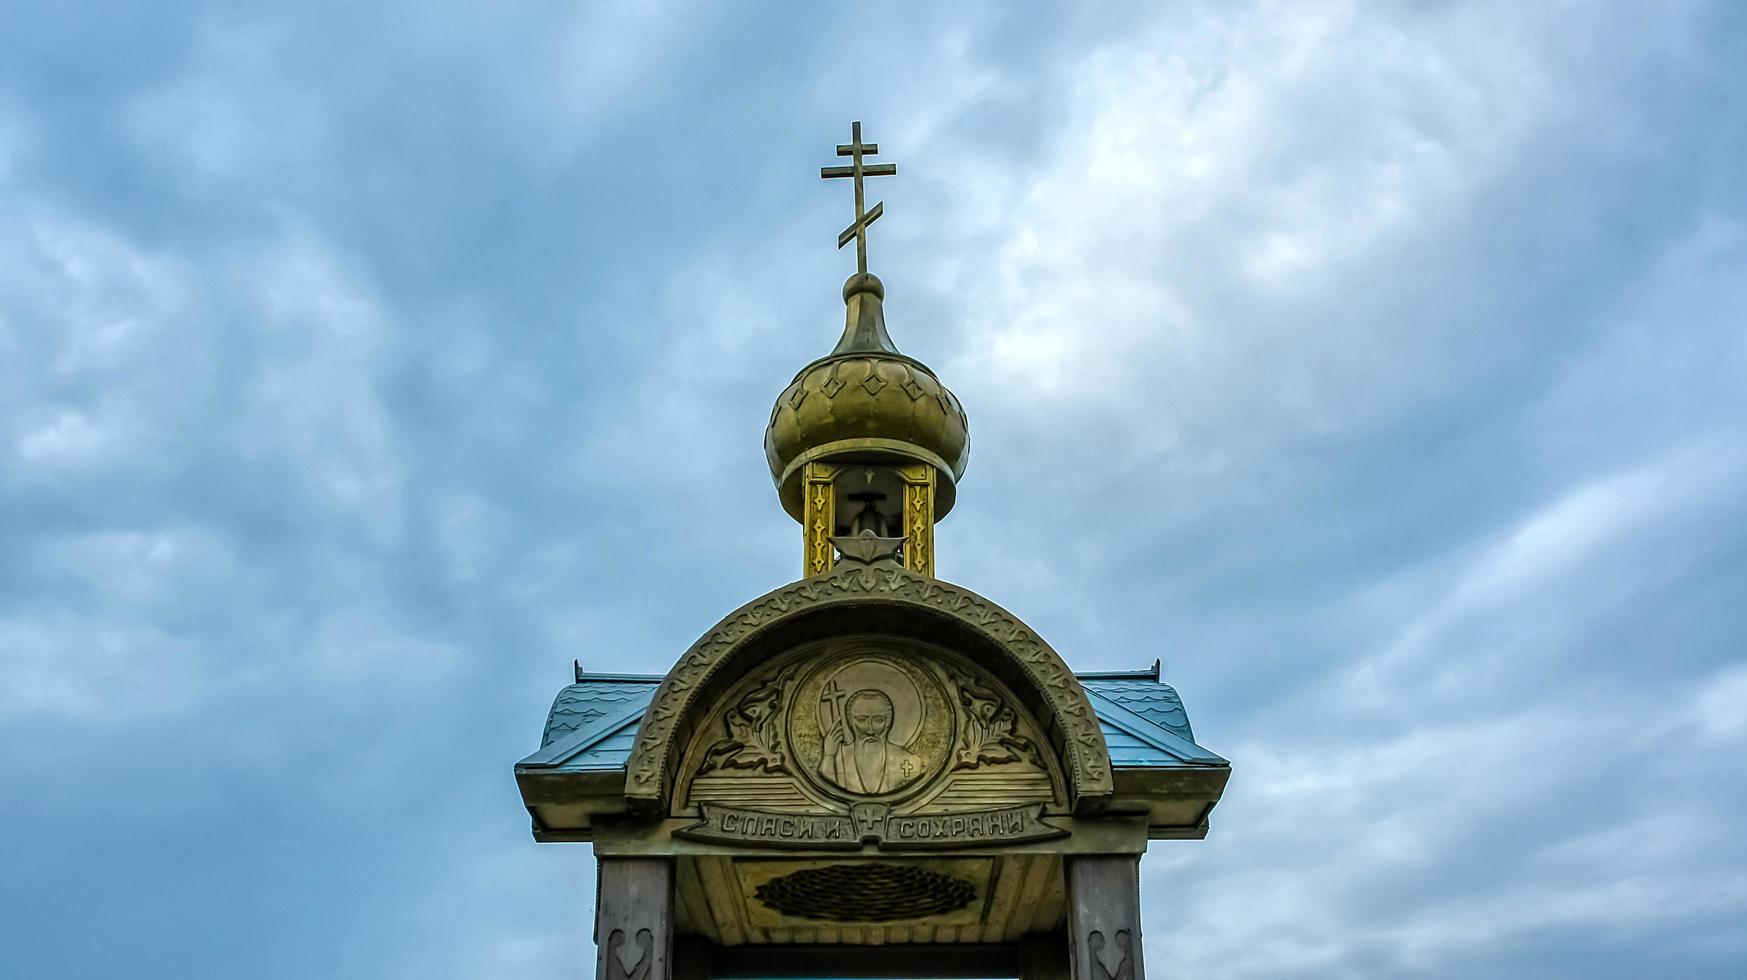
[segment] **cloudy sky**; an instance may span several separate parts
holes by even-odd
[[[1165,664],[1204,742],[1236,767],[1208,841],[1155,843],[1144,864],[1148,965],[1172,978],[1747,976],[1747,5],[1729,3],[867,5],[390,3],[267,4],[5,4],[0,70],[0,974],[19,977],[587,977],[593,858],[583,845],[533,845],[511,776],[575,657],[592,669],[659,672],[721,613],[798,575],[799,533],[775,503],[759,441],[772,398],[840,329],[848,187],[816,177],[857,117],[902,175],[875,183],[888,209],[871,242],[895,340],[932,365],[968,406],[976,444],[958,508],[941,528],[940,571],[1024,616],[1082,670]]]

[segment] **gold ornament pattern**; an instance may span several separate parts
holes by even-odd
[[[834,533],[835,519],[835,496],[832,484],[833,469],[817,463],[809,463],[806,468],[806,481],[807,493],[805,533],[805,571],[808,576],[822,576],[831,571],[835,563],[835,552],[830,539]]]
[[[907,482],[905,486],[905,500],[904,513],[908,522],[905,545],[905,566],[918,574],[932,577],[934,573],[933,532],[933,501],[934,481],[932,467],[922,467],[925,473],[920,482]]]

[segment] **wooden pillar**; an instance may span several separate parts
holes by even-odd
[[[597,945],[597,980],[673,980],[672,953],[673,865],[671,859],[600,857],[595,922],[595,941]]]
[[[1138,885],[1139,855],[1092,855],[1067,857],[1068,937],[1072,980],[1144,980]]]

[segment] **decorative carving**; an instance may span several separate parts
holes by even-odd
[[[787,731],[792,750],[805,774],[817,780],[820,788],[831,795],[887,797],[908,790],[941,771],[948,756],[954,728],[952,706],[938,678],[908,657],[851,652],[822,661],[796,686]]]
[[[1028,739],[1016,733],[1019,715],[1000,692],[962,671],[949,670],[956,689],[962,719],[953,769],[973,769],[985,764],[1001,764],[1023,762],[1041,765],[1036,746]]]
[[[700,774],[720,769],[759,769],[773,773],[787,773],[781,735],[783,691],[794,671],[789,670],[768,679],[748,693],[724,715],[725,737],[709,749],[699,770]]]
[[[932,576],[934,568],[933,553],[933,494],[934,490],[933,471],[929,467],[926,481],[906,483],[904,509],[906,529],[906,567],[920,574]]]
[[[906,539],[904,567],[930,578],[934,575],[934,502],[937,471],[930,465],[914,465],[900,468],[899,472],[904,482],[903,499],[903,526]]]
[[[637,929],[636,940],[639,951],[634,954],[627,950],[625,929],[615,929],[609,934],[605,959],[606,969],[606,980],[648,980],[654,947],[654,936],[651,929]]]
[[[1106,954],[1106,940],[1102,930],[1094,930],[1089,933],[1087,945],[1090,963],[1089,976],[1096,980],[1134,980],[1134,966],[1132,954],[1132,938],[1129,930],[1117,930],[1114,935],[1114,951]],[[1115,968],[1108,963],[1111,959],[1115,960]]]
[[[924,760],[891,737],[895,711],[893,699],[880,688],[863,688],[848,694],[834,684],[827,690],[821,706],[834,706],[825,738],[818,774],[829,782],[852,793],[875,795],[896,791],[924,774]]]
[[[824,577],[805,579],[776,590],[738,609],[693,644],[664,679],[642,721],[628,764],[626,796],[637,805],[657,809],[665,808],[675,752],[674,731],[708,681],[748,639],[785,617],[837,603],[866,603],[871,599],[928,609],[947,616],[987,638],[1019,670],[1044,701],[1062,741],[1061,747],[1072,793],[1081,804],[1111,794],[1111,777],[1107,750],[1094,713],[1076,678],[1052,648],[1019,620],[995,604],[963,588],[903,570],[844,565]]]
[[[855,863],[802,869],[756,886],[755,897],[768,908],[792,917],[849,922],[879,922],[939,915],[965,908],[976,896],[976,888],[970,881],[915,865],[880,863]]]
[[[858,850],[868,842],[887,850],[918,850],[1015,844],[1067,836],[1066,830],[1041,821],[1042,804],[1035,804],[940,814],[892,815],[890,806],[874,803],[854,804],[849,814],[793,814],[719,805],[702,802],[699,823],[675,830],[680,837],[733,845],[819,850]]]
[[[801,815],[842,817],[844,809],[877,802],[902,814],[976,818],[959,824],[972,839],[986,836],[993,842],[1011,838],[1020,828],[980,819],[994,811],[1064,801],[1059,770],[1036,722],[1002,684],[956,654],[926,644],[874,637],[824,639],[786,652],[698,708],[698,730],[685,754],[668,814],[689,817],[702,805],[720,814],[690,828],[699,836],[730,843],[804,846],[803,842],[854,841],[846,830],[791,818]],[[1022,835],[1054,832],[1034,825]]]
[[[806,489],[804,530],[804,574],[812,578],[830,573],[835,564],[835,554],[831,540],[835,530],[835,495],[832,484],[833,468],[817,463],[808,463],[805,468],[805,485]]]
[[[896,565],[903,552],[905,537],[879,537],[871,530],[864,529],[858,536],[833,536],[830,540],[844,560],[866,565],[873,565],[886,562]]]

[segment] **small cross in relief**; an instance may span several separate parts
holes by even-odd
[[[866,231],[868,227],[883,214],[883,202],[876,203],[870,212],[864,205],[864,176],[896,176],[896,164],[863,164],[864,156],[878,155],[878,145],[874,143],[863,144],[861,138],[861,123],[857,121],[852,124],[852,143],[837,145],[836,155],[852,157],[852,166],[821,167],[821,178],[853,177],[855,213],[855,221],[839,235],[840,250],[852,237],[857,243],[858,273],[865,275],[867,271]]]

